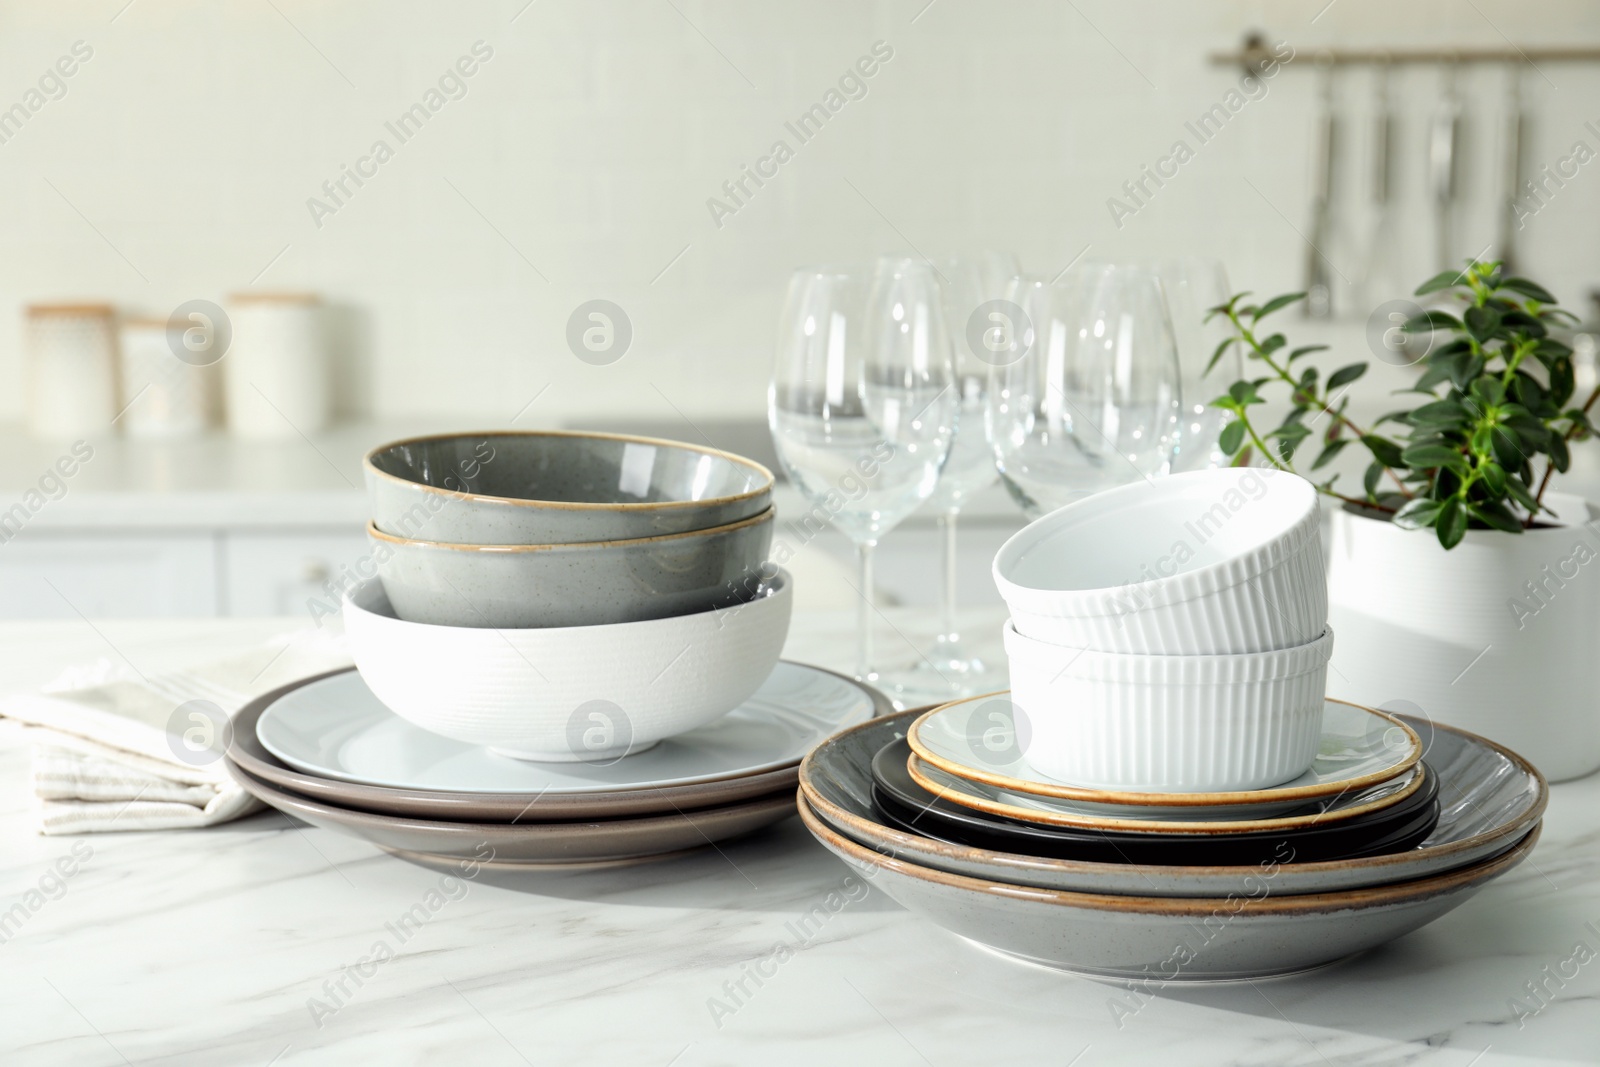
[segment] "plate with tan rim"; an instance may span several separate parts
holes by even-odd
[[[981,844],[940,836],[924,818],[907,827],[888,821],[874,802],[873,760],[887,744],[901,739],[920,711],[907,711],[841,731],[811,752],[800,768],[801,791],[816,814],[834,830],[878,852],[921,866],[1015,885],[1089,893],[1203,897],[1255,892],[1265,878],[1276,895],[1295,895],[1393,883],[1425,877],[1493,857],[1514,846],[1544,814],[1549,789],[1534,766],[1505,747],[1464,731],[1413,718],[1407,721],[1425,741],[1428,765],[1438,784],[1439,819],[1433,830],[1417,847],[1335,860],[1308,861],[1302,854],[1273,852],[1272,863],[1229,864],[1215,858],[1177,865],[1130,861],[1114,854],[1111,859],[1047,857],[1009,843]]]
[[[1288,811],[1310,800],[1363,790],[1404,774],[1420,760],[1424,748],[1416,731],[1400,720],[1383,712],[1332,699],[1325,701],[1322,737],[1313,767],[1298,778],[1274,787],[1256,790],[1219,792],[1143,792],[1087,788],[1057,781],[1035,770],[1027,761],[1028,733],[1025,720],[1019,725],[1007,690],[948,703],[924,714],[911,724],[906,737],[919,759],[949,774],[1014,792],[1108,805],[1174,807],[1262,806],[1261,818]]]
[[[1429,877],[1380,886],[1292,896],[1275,895],[1270,877],[1262,877],[1254,890],[1220,897],[1182,897],[1096,894],[1034,888],[955,874],[884,855],[838,833],[814,813],[803,794],[798,808],[807,827],[824,846],[906,909],[975,944],[1024,960],[1097,977],[1163,982],[1241,980],[1305,971],[1390,942],[1429,923],[1462,904],[1491,881],[1515,867],[1531,852],[1539,836],[1538,824],[1502,854]]]
[[[912,780],[941,799],[992,815],[1053,826],[1157,833],[1220,834],[1280,830],[1335,823],[1388,808],[1415,794],[1423,785],[1426,771],[1420,763],[1397,777],[1362,790],[1312,802],[1302,813],[1264,818],[1251,816],[1251,806],[1235,805],[1212,808],[1162,808],[1098,804],[1015,792],[949,774],[911,754],[906,765]]]

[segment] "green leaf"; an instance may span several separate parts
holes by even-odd
[[[1409,413],[1411,425],[1464,426],[1471,420],[1471,416],[1459,400],[1445,399],[1420,406]]]
[[[1469,515],[1492,528],[1513,533],[1523,533],[1522,525],[1511,512],[1498,502],[1485,501],[1477,503],[1468,502],[1467,508]]]
[[[1397,468],[1406,466],[1400,447],[1395,443],[1378,435],[1370,433],[1359,438],[1373,455],[1377,462],[1388,468]]]
[[[1349,439],[1341,438],[1326,445],[1312,465],[1313,470],[1320,469],[1338,455],[1349,442]]]
[[[1516,434],[1506,426],[1496,425],[1490,431],[1491,449],[1496,460],[1508,470],[1519,470],[1526,460],[1526,455]]]
[[[1376,491],[1384,470],[1383,465],[1374,461],[1367,468],[1363,476],[1363,486],[1368,500],[1376,499]]]
[[[1571,460],[1570,452],[1564,439],[1559,435],[1550,435],[1548,446],[1551,462],[1559,473],[1564,473],[1569,469]]]
[[[1487,407],[1499,406],[1505,399],[1505,389],[1498,378],[1484,377],[1474,380],[1471,384],[1470,389],[1471,395]]]
[[[1519,477],[1509,477],[1506,482],[1506,492],[1531,515],[1539,511],[1539,506],[1533,493]]]
[[[1497,497],[1505,496],[1508,479],[1504,469],[1499,464],[1492,460],[1483,460],[1477,468],[1480,478],[1491,493]]]
[[[1469,469],[1464,456],[1459,452],[1441,444],[1420,444],[1405,448],[1402,453],[1403,462],[1409,467],[1415,469],[1429,469],[1443,467],[1454,469],[1464,472]]]
[[[1443,506],[1440,502],[1423,498],[1415,498],[1400,508],[1393,517],[1393,523],[1405,529],[1416,529],[1432,525],[1437,518]]]
[[[1364,362],[1343,367],[1331,374],[1327,380],[1326,388],[1330,392],[1359,379],[1366,371],[1368,365]]]
[[[1413,295],[1421,296],[1453,287],[1464,282],[1464,272],[1447,270],[1436,275],[1417,288]]]
[[[1431,310],[1407,320],[1402,328],[1405,332],[1414,333],[1431,332],[1436,330],[1464,328],[1461,320],[1446,312],[1435,310]]]
[[[1212,369],[1216,366],[1229,347],[1237,343],[1237,338],[1233,337],[1228,337],[1219,343],[1209,361],[1203,374],[1209,374]]]
[[[1303,291],[1276,296],[1259,308],[1252,317],[1252,322],[1256,322],[1265,317],[1304,298],[1307,294]]]
[[[1324,344],[1315,344],[1295,348],[1289,354],[1286,362],[1291,363],[1296,359],[1306,355],[1321,351],[1328,350],[1329,346]]]
[[[1238,452],[1245,435],[1245,425],[1243,421],[1236,420],[1229,423],[1222,428],[1218,438],[1218,446],[1224,455],[1231,456]]]
[[[1490,339],[1501,326],[1501,313],[1488,308],[1471,307],[1466,310],[1463,316],[1463,321],[1467,332],[1481,343]]]
[[[1286,337],[1280,333],[1275,333],[1259,343],[1260,352],[1263,356],[1268,355],[1287,344]]]
[[[1435,521],[1435,526],[1439,542],[1447,550],[1453,548],[1462,540],[1467,528],[1468,516],[1459,498],[1453,497],[1445,502]]]
[[[1265,402],[1257,395],[1256,387],[1253,383],[1240,381],[1233,384],[1229,389],[1229,395],[1235,404],[1242,408],[1251,405]]]
[[[1536,283],[1526,278],[1514,276],[1500,280],[1498,287],[1511,290],[1524,296],[1538,301],[1543,304],[1553,304],[1558,302],[1553,294]]]

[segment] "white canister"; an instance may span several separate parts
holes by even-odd
[[[246,293],[230,297],[231,346],[224,358],[227,420],[230,432],[240,438],[263,440],[293,439],[324,429],[331,420],[331,396],[323,333],[320,301],[312,294],[268,294]]]
[[[175,355],[174,343],[181,344],[181,331],[166,320],[147,318],[126,319],[121,330],[122,401],[119,422],[130,437],[154,439],[191,437],[204,433],[210,422],[210,368],[189,363]]]
[[[26,371],[27,423],[34,436],[52,439],[111,433],[117,409],[115,309],[103,304],[30,305],[26,310]]]

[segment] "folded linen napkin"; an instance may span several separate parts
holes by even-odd
[[[300,678],[351,665],[342,634],[330,627],[282,633],[248,652],[185,671],[143,675],[122,661],[103,660],[69,670],[40,692],[0,698],[0,716],[19,722],[33,743],[33,783],[41,832],[47,835],[203,827],[227,821],[258,809],[261,805],[230,778],[220,758],[226,731],[222,721],[257,696]]]

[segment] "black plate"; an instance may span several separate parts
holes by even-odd
[[[1326,861],[1392,853],[1417,847],[1431,832],[1439,817],[1438,778],[1430,769],[1417,792],[1387,808],[1332,823],[1278,830],[1197,835],[1106,831],[1047,826],[991,815],[940,799],[917,784],[906,769],[911,746],[902,738],[883,747],[872,761],[873,801],[887,821],[905,830],[955,844],[1059,859],[1156,865],[1234,865]]]

